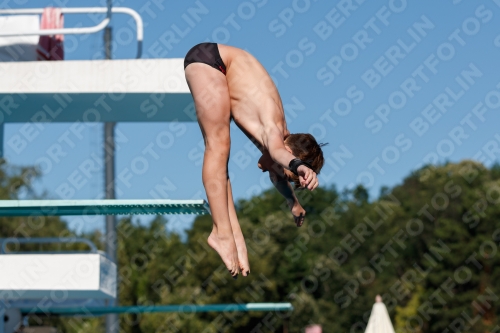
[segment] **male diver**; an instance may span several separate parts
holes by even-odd
[[[272,182],[276,188],[285,198],[298,226],[302,225],[306,213],[297,199],[290,181],[294,182],[296,188],[302,187],[312,191],[319,185],[317,175],[325,162],[321,148],[311,134],[290,134],[287,128],[282,102],[276,86],[267,72],[257,59],[242,49],[215,43],[202,43],[193,47],[187,54],[184,61],[185,76],[194,100],[198,122],[205,142],[205,147],[202,177],[213,219],[213,229],[208,239],[209,245],[217,251],[232,276],[236,279],[240,269],[243,276],[247,276],[250,272],[245,241],[239,225],[232,196],[231,184],[228,175],[228,162],[230,151],[230,123],[231,119],[263,153],[257,165],[263,172],[268,171]]]

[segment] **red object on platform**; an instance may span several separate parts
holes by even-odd
[[[40,36],[37,52],[38,60],[64,60],[64,51],[63,47],[64,35],[51,35],[49,36]],[[64,26],[64,18],[60,8],[48,7],[43,11],[40,29],[62,29]]]

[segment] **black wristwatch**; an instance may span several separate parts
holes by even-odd
[[[297,169],[300,165],[304,165],[310,169],[314,171],[313,167],[308,163],[297,158],[294,159],[289,162],[289,168],[297,177],[298,175]]]

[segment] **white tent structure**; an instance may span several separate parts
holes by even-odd
[[[387,309],[385,305],[382,301],[381,295],[377,295],[375,304],[373,305],[371,314],[366,328],[365,333],[395,333],[394,329],[391,322]]]

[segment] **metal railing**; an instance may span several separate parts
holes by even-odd
[[[102,20],[99,24],[91,27],[74,28],[52,29],[43,29],[32,31],[10,32],[0,32],[0,37],[28,36],[39,35],[37,36],[65,34],[88,34],[97,32],[102,30],[108,26],[110,22],[110,15],[108,7],[83,7],[79,8],[61,8],[61,12],[64,14],[91,14],[108,13],[107,17]],[[142,54],[143,30],[143,22],[141,16],[133,9],[125,7],[111,7],[111,13],[127,14],[133,17],[136,23],[137,35],[137,54],[136,58],[140,58]],[[31,15],[42,14],[44,10],[43,8],[33,8],[31,9],[0,9],[0,15]]]

